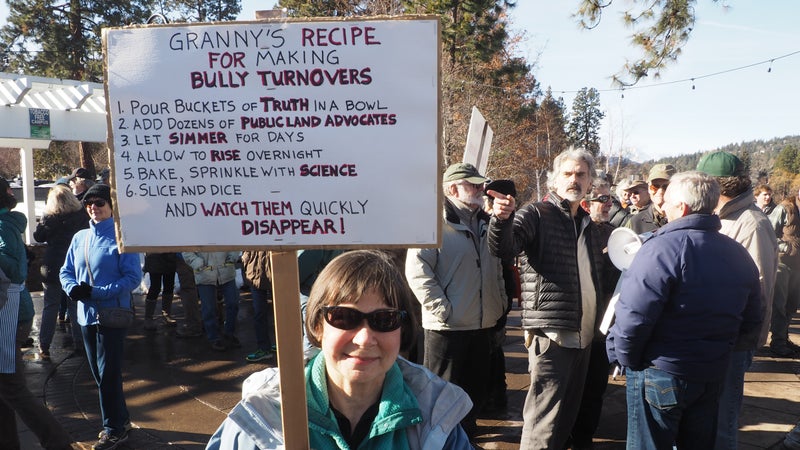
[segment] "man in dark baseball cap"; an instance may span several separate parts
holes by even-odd
[[[716,446],[720,448],[737,448],[739,417],[742,405],[745,373],[752,363],[754,352],[767,342],[768,332],[772,331],[770,349],[776,357],[795,357],[788,335],[791,318],[797,308],[790,310],[786,301],[786,289],[781,289],[781,294],[775,295],[776,277],[782,277],[786,287],[790,279],[786,275],[787,268],[778,268],[778,246],[773,226],[767,217],[753,202],[752,182],[743,162],[734,154],[722,150],[703,155],[696,168],[715,178],[720,187],[720,193],[716,211],[721,223],[720,233],[726,235],[741,244],[752,258],[758,268],[761,291],[761,307],[765,314],[762,327],[738,334],[731,354],[719,401]],[[771,323],[780,327],[770,329]],[[774,308],[779,310],[777,315],[773,314]]]
[[[82,167],[78,167],[72,172],[68,178],[69,180],[69,184],[73,192],[79,201],[82,201],[86,191],[95,183],[91,180],[91,175],[88,170]]]
[[[90,178],[90,175],[88,170],[82,167],[75,168],[68,178],[71,180],[75,178]]]

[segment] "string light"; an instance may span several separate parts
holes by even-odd
[[[800,50],[758,62],[737,67],[716,72],[690,78],[656,83],[640,86],[636,85],[617,88],[597,89],[598,92],[608,92],[621,91],[625,89],[643,89],[688,82],[692,82],[693,89],[695,88],[694,84],[695,80],[698,80],[717,76],[746,69],[765,64],[769,64],[767,72],[770,74],[772,63],[777,60],[787,58],[795,55],[800,54]],[[576,93],[581,90],[562,90],[561,93]]]
[[[771,74],[773,61],[786,58],[800,54],[800,50],[790,53],[754,63],[703,75],[684,79],[656,83],[645,85],[637,85],[625,86],[617,88],[595,89],[599,92],[609,92],[620,91],[620,97],[624,99],[624,91],[627,89],[644,89],[680,83],[691,82],[693,90],[696,90],[695,80],[709,78],[754,67],[765,64],[769,64],[767,72]],[[465,90],[463,85],[467,84],[494,89],[507,93],[514,91],[515,89],[485,84],[467,80],[455,80],[461,83],[461,91]],[[581,91],[580,89],[574,90],[558,90],[551,87],[551,91],[558,92],[563,95],[573,93],[577,93]]]

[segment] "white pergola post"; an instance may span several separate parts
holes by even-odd
[[[34,177],[33,154],[33,146],[25,146],[20,148],[21,174],[23,181],[23,199],[25,206],[25,214],[28,219],[28,225],[25,232],[25,240],[26,244],[30,245],[34,242],[33,235],[35,228],[36,215],[35,214],[35,188]]]

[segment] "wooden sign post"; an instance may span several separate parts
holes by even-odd
[[[440,33],[438,16],[387,19],[275,19],[263,21],[141,26],[103,29],[103,40],[107,118],[117,239],[121,252],[211,251],[261,249],[273,251],[272,261],[285,448],[308,448],[297,260],[294,250],[324,248],[437,247],[441,242]]]
[[[289,252],[271,252],[272,279],[274,299],[273,304],[276,320],[277,359],[280,372],[280,380],[282,423],[285,442],[285,448],[305,449],[309,447],[308,440],[307,409],[305,393],[305,380],[303,374],[303,349],[301,328],[296,325],[303,323],[300,311],[300,294],[298,280],[298,264],[296,251]]]

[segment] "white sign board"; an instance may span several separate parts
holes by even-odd
[[[488,164],[488,159],[491,148],[491,144],[493,137],[493,131],[486,120],[477,107],[473,106],[472,109],[464,155],[461,161],[473,164],[478,169],[479,173],[485,176],[487,172]]]
[[[439,21],[434,17],[391,20],[238,22],[225,24],[168,25],[107,29],[103,33],[106,62],[106,90],[118,240],[126,251],[163,250],[191,247],[230,248],[267,247],[272,248],[436,246],[440,238]]]

